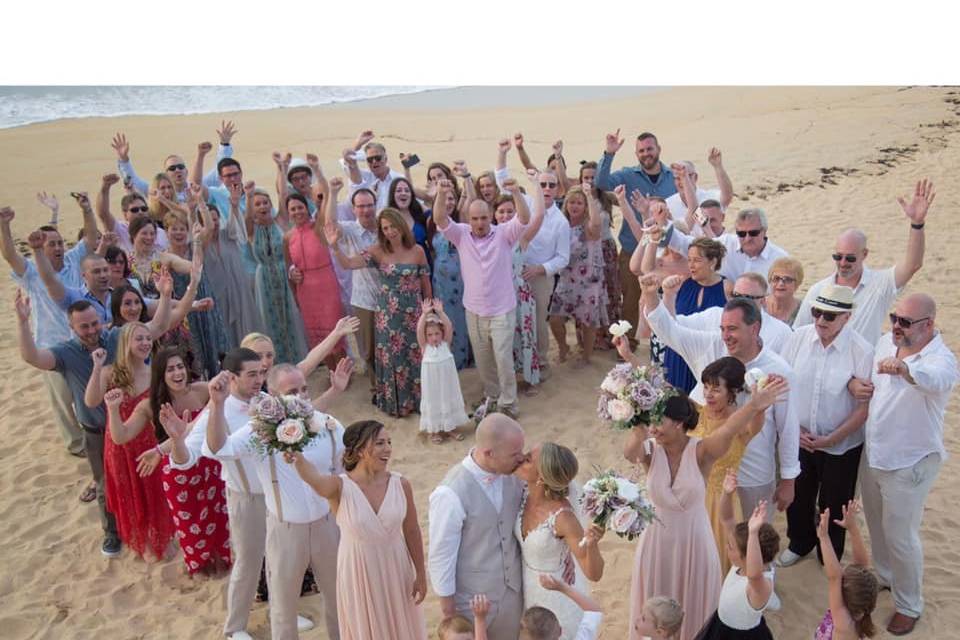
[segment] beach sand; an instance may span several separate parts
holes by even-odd
[[[960,311],[955,295],[960,257],[950,255],[950,237],[957,238],[960,150],[958,128],[960,95],[950,88],[684,88],[601,95],[570,88],[560,97],[527,89],[515,103],[502,87],[480,102],[476,89],[433,92],[357,105],[221,114],[237,121],[236,151],[248,177],[265,186],[275,183],[271,151],[317,152],[328,175],[340,173],[335,160],[361,129],[373,129],[399,168],[398,152],[418,153],[424,162],[413,173],[419,184],[430,161],[465,159],[475,174],[493,166],[498,139],[522,130],[533,161],[543,163],[555,138],[563,138],[569,164],[600,157],[605,133],[619,127],[627,142],[613,165],[636,164],[632,142],[642,129],[658,134],[665,162],[689,159],[697,163],[702,186],[715,184],[706,157],[710,146],[720,147],[736,191],[732,212],[749,205],[765,207],[771,223],[771,238],[805,263],[807,285],[830,273],[832,241],[841,229],[856,224],[868,234],[871,267],[888,266],[903,256],[909,228],[894,197],[910,193],[916,180],[930,176],[939,191],[927,224],[926,264],[907,289],[931,293],[940,305],[938,321],[947,342],[956,350]],[[149,565],[128,555],[109,561],[99,554],[101,538],[95,506],[78,503],[77,496],[90,477],[85,461],[67,456],[55,430],[39,375],[18,358],[14,313],[0,313],[0,354],[3,366],[0,460],[0,517],[6,533],[0,540],[0,636],[7,638],[218,638],[223,621],[226,581],[186,578],[179,555]],[[67,192],[98,189],[100,175],[116,170],[109,138],[120,129],[129,136],[134,164],[145,178],[172,152],[192,163],[198,141],[214,141],[218,115],[69,120],[0,131],[0,204],[16,207],[15,235],[22,239],[48,216],[33,198],[41,188],[61,197],[64,236],[75,239],[80,217]],[[601,425],[595,415],[596,388],[615,357],[601,351],[591,367],[579,371],[557,363],[555,345],[550,354],[555,373],[536,398],[521,398],[521,420],[530,444],[553,439],[570,447],[579,455],[582,483],[596,466],[631,471],[621,455],[622,436]],[[960,554],[952,544],[960,519],[956,513],[958,463],[956,455],[945,463],[929,497],[922,529],[926,560],[924,614],[912,638],[953,638],[960,627]],[[433,446],[418,438],[418,418],[388,419],[371,408],[364,384],[356,383],[331,410],[345,424],[364,417],[385,421],[394,442],[392,468],[411,479],[426,543],[428,495],[449,467],[467,454],[469,441]],[[776,573],[783,610],[766,616],[775,637],[789,640],[810,638],[826,607],[826,582],[815,559]],[[627,629],[629,582],[635,546],[610,534],[601,543],[607,570],[594,591],[606,612],[602,638],[624,638]],[[947,449],[957,453],[958,404],[956,394],[950,403],[945,426]],[[269,637],[266,606],[256,605],[248,630],[260,639]],[[474,369],[460,377],[467,402],[478,400],[481,385]],[[881,593],[875,621],[882,630],[893,610],[890,592]],[[300,611],[323,624],[320,596],[302,598]],[[432,636],[440,617],[438,600],[432,593],[424,603]],[[3,277],[0,297],[10,310],[15,287]],[[785,537],[785,515],[777,514],[774,524]],[[320,628],[301,637],[325,638]],[[509,166],[520,168],[513,151]],[[313,385],[326,386],[318,373]]]

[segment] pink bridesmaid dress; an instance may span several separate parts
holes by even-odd
[[[426,626],[421,607],[415,603],[412,595],[415,578],[415,568],[406,545],[402,525],[406,515],[407,505],[399,474],[391,473],[386,493],[379,512],[375,512],[360,487],[345,474],[341,474],[342,482],[341,496],[336,519],[341,534],[337,562],[337,606],[341,640],[382,640],[386,638],[401,638],[405,640],[427,640]]]
[[[696,450],[699,439],[691,436],[682,454],[676,477],[671,485],[669,462],[663,448],[655,444],[646,482],[648,495],[655,506],[657,519],[642,534],[637,550],[631,584],[630,640],[640,640],[642,636],[633,630],[641,617],[643,603],[650,597],[664,596],[676,599],[683,608],[684,616],[679,640],[691,640],[712,615],[718,605],[722,580],[718,553],[705,504],[705,481],[697,463]]]
[[[343,315],[338,282],[328,247],[317,237],[311,223],[295,227],[289,237],[289,253],[292,264],[303,273],[303,281],[294,287],[295,296],[304,322],[308,347],[312,349],[334,330],[337,322]]]

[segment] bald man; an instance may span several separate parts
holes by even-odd
[[[524,460],[524,432],[518,423],[506,415],[493,413],[485,417],[477,428],[475,445],[464,459],[450,470],[429,498],[429,572],[434,591],[440,596],[443,618],[460,614],[472,620],[471,601],[474,595],[485,594],[492,605],[487,620],[487,635],[492,640],[517,640],[523,610],[522,569],[519,543],[513,534],[513,527],[521,508],[522,483],[512,474]]]
[[[869,382],[850,385],[859,399],[869,398],[869,415],[865,429],[865,453],[861,462],[860,475],[865,517],[870,531],[873,562],[881,584],[891,589],[896,610],[886,630],[895,635],[903,635],[912,631],[922,611],[923,552],[919,533],[925,500],[946,455],[943,436],[944,416],[950,395],[960,376],[956,358],[947,347],[935,325],[936,306],[930,295],[914,294],[900,299],[890,317],[893,332],[884,335],[877,343],[872,376]]]
[[[899,196],[898,201],[910,224],[907,248],[904,258],[892,267],[876,270],[866,267],[865,262],[868,255],[867,237],[860,229],[848,229],[838,237],[832,257],[836,265],[836,270],[832,275],[812,285],[801,305],[794,323],[795,328],[813,323],[810,307],[820,294],[822,288],[829,283],[851,287],[854,291],[854,304],[856,311],[848,324],[872,345],[880,338],[884,316],[899,292],[922,266],[925,248],[925,221],[929,207],[935,196],[932,183],[925,179],[917,183],[911,200]]]

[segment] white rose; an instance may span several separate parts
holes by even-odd
[[[610,326],[609,331],[610,334],[616,337],[621,337],[625,335],[629,332],[632,327],[631,323],[626,320],[620,320]]]
[[[277,428],[276,434],[279,441],[286,444],[294,444],[300,441],[305,436],[305,431],[302,422],[298,420],[287,419],[280,423]]]
[[[760,368],[752,368],[745,374],[745,382],[748,388],[755,386],[759,389],[762,389],[767,383],[768,377]]]
[[[603,381],[600,389],[614,396],[619,395],[626,385],[626,381],[618,376],[608,375]]]
[[[613,399],[608,404],[608,412],[613,420],[619,422],[624,422],[628,421],[634,417],[634,410],[631,404],[627,401],[619,399]]]
[[[630,529],[638,517],[638,513],[631,507],[621,507],[614,512],[609,522],[611,530],[619,534],[626,534]]]
[[[629,503],[632,503],[640,498],[640,492],[638,486],[634,483],[622,478],[617,478],[616,481],[617,485],[618,495]]]

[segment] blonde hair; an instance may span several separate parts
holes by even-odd
[[[589,200],[587,195],[583,190],[581,186],[574,186],[567,190],[564,196],[562,212],[569,222],[570,216],[568,210],[568,204],[571,196],[576,196],[578,195],[584,199],[584,206],[589,208]],[[588,214],[588,211],[584,212]]]
[[[683,621],[684,613],[679,603],[674,599],[662,596],[658,596],[647,599],[643,606],[643,612],[652,619],[654,628],[662,630],[667,633],[668,637],[672,637],[679,633]]]
[[[163,217],[163,225],[166,230],[170,230],[175,225],[179,224],[185,226],[189,233],[190,226],[186,216],[180,212],[172,210],[168,210]]]
[[[134,380],[133,365],[129,351],[133,333],[140,328],[150,333],[150,329],[144,323],[137,321],[125,323],[121,329],[117,351],[111,375],[111,386],[119,388],[129,395],[133,395],[134,389]]]
[[[170,210],[156,198],[152,196],[148,196],[148,205],[149,215],[151,219],[158,223],[163,221],[166,215]],[[155,191],[159,194],[159,186],[162,181],[169,182],[172,188],[176,191],[173,181],[166,173],[159,173],[155,175],[150,184],[150,191]],[[176,200],[176,194],[173,199]]]
[[[387,219],[401,234],[401,243],[404,248],[411,248],[415,246],[415,240],[412,231],[398,210],[389,206],[379,212],[377,233],[379,246],[386,253],[390,253],[392,249],[383,232],[380,220]]]
[[[246,335],[240,343],[240,347],[250,349],[252,349],[252,345],[260,341],[266,341],[273,344],[273,340],[267,335],[257,332],[253,332]]]
[[[775,260],[771,265],[768,271],[768,281],[776,271],[789,271],[796,279],[796,286],[799,288],[803,281],[804,277],[804,271],[801,261],[788,257],[782,257]]]
[[[439,625],[437,629],[437,635],[440,640],[444,640],[450,634],[468,633],[472,634],[474,631],[473,624],[465,617],[460,615],[456,615],[449,618],[444,619]]]
[[[539,455],[538,472],[545,491],[546,497],[553,500],[561,500],[567,497],[570,483],[576,476],[578,472],[578,462],[576,456],[569,448],[550,442],[542,444]]]

